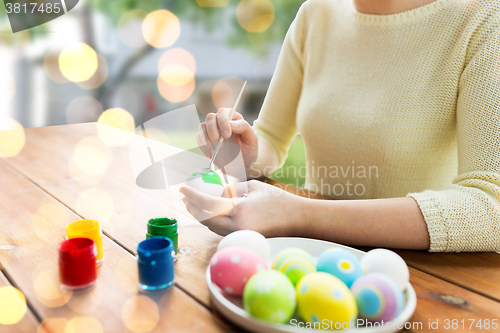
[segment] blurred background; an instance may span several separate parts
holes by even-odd
[[[77,6],[65,15],[43,25],[13,34],[3,4],[0,7],[0,129],[11,129],[17,125],[26,128],[98,121],[103,111],[119,108],[132,116],[136,126],[160,114],[195,103],[201,119],[221,107],[231,107],[244,81],[248,83],[238,109],[251,124],[256,119],[268,88],[285,34],[303,0],[80,0]],[[299,136],[293,143],[286,166],[303,166],[305,158],[302,141]],[[289,179],[285,174],[274,178],[300,187],[304,179]]]

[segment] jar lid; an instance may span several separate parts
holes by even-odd
[[[84,220],[79,220],[71,223],[67,226],[66,230],[68,238],[76,238],[81,237],[94,239],[102,236],[100,226],[98,221],[87,219],[82,219]]]
[[[172,218],[163,217],[159,218],[153,218],[148,221],[147,229],[147,233],[153,236],[164,236],[168,237],[170,235],[177,233],[177,220]]]
[[[173,259],[173,242],[170,238],[164,237],[152,237],[143,241],[138,244],[137,250],[138,260],[146,262],[157,261],[159,262],[168,260]]]
[[[92,239],[86,238],[73,238],[64,241],[59,244],[58,248],[59,254],[59,258],[64,261],[75,261],[88,260],[90,259],[95,260],[97,253],[97,249],[95,243]]]

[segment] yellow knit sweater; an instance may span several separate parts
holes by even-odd
[[[440,0],[416,9],[393,15],[372,15],[356,12],[351,0],[308,0],[300,9],[286,36],[274,75],[261,112],[254,125],[257,134],[274,148],[280,163],[284,162],[291,142],[298,132],[305,141],[307,166],[306,188],[341,199],[380,198],[411,196],[416,200],[426,221],[431,241],[430,251],[500,251],[500,0]]]

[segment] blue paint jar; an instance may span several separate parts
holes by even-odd
[[[166,237],[151,237],[139,243],[137,250],[137,255],[140,287],[145,290],[157,290],[166,288],[173,284],[174,276],[174,261],[175,253],[172,240]]]

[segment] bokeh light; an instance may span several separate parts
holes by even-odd
[[[122,313],[122,319],[126,327],[131,331],[136,333],[149,332],[159,323],[159,310],[157,304],[147,296],[140,295],[132,297],[126,301],[122,308],[121,315]]]
[[[68,165],[68,170],[70,175],[72,179],[82,185],[87,186],[93,186],[99,183],[104,176],[106,174],[104,173],[93,175],[89,175],[82,171],[80,169],[76,163],[73,155],[69,158]]]
[[[230,2],[232,0],[196,0],[197,4],[201,7],[223,7],[227,6]]]
[[[4,158],[16,156],[23,148],[25,144],[25,134],[23,126],[15,120],[10,118],[0,119],[0,158]]]
[[[159,75],[158,80],[158,88],[161,95],[167,100],[174,103],[184,101],[191,96],[195,88],[195,81],[196,63],[194,57],[187,50],[180,48],[165,51],[158,62]]]
[[[76,203],[76,212],[80,215],[88,219],[93,219],[99,221],[104,228],[108,223],[109,224],[115,210],[112,196],[104,190],[99,188],[91,188],[83,191],[78,197]]]
[[[78,86],[84,89],[90,90],[95,89],[101,86],[106,80],[108,76],[108,68],[107,61],[101,55],[97,55],[98,61],[98,65],[97,69],[94,73],[87,81],[77,82]]]
[[[273,3],[269,0],[242,0],[238,5],[236,9],[236,14],[238,22],[242,28],[250,32],[263,32],[267,30],[273,22],[275,18],[274,7]]]
[[[128,143],[131,134],[135,129],[135,121],[131,114],[122,108],[111,108],[102,113],[98,120],[98,124],[97,129],[99,138],[105,143],[111,146],[122,146]]]
[[[66,304],[72,296],[72,290],[64,290],[59,287],[59,273],[56,265],[55,267],[43,270],[36,275],[34,283],[34,287],[36,295],[38,300],[46,306],[53,308],[60,307]]]
[[[45,318],[40,324],[37,329],[37,333],[65,333],[66,328],[69,321],[68,319],[64,318]]]
[[[185,66],[181,64],[174,64],[164,68],[160,73],[160,79],[166,83],[172,86],[183,86],[188,84],[194,80],[194,73]]]
[[[32,222],[31,226],[33,234],[40,240],[47,243],[54,243],[60,241],[65,235],[61,230],[52,227],[53,221],[53,217],[56,213],[60,207],[55,201],[44,199],[33,216],[32,217]]]
[[[212,93],[214,85],[216,84],[218,80],[207,80],[198,85],[196,92],[196,98],[195,103],[200,114],[205,115],[212,112],[216,112],[217,110],[213,104],[213,100]]]
[[[167,10],[157,10],[147,15],[142,24],[142,34],[147,43],[156,48],[163,48],[171,46],[176,42],[180,35],[180,23],[178,18],[171,12]]]
[[[103,328],[99,320],[93,317],[82,316],[80,317],[73,317],[68,323],[65,330],[65,333],[103,333]]]
[[[158,85],[158,89],[161,96],[170,102],[175,103],[184,101],[188,99],[192,94],[195,88],[195,81],[193,80],[188,83],[188,84],[180,86],[173,86],[165,82],[159,77],[157,81]]]
[[[66,116],[68,124],[78,123],[93,122],[98,120],[99,116],[102,112],[102,105],[94,98],[90,96],[80,96],[71,101],[67,108],[66,112]]]
[[[182,48],[174,48],[163,53],[158,62],[158,69],[160,74],[163,70],[163,69],[169,66],[179,64],[186,68],[193,73],[197,72],[196,71],[196,62],[194,57],[191,53],[186,50]]]
[[[146,44],[142,32],[142,22],[148,14],[144,11],[139,9],[135,9],[126,12],[121,16],[118,22],[117,27],[118,36],[122,42],[131,47],[140,47]]]
[[[230,86],[223,80],[218,80],[214,86],[212,90],[212,96],[213,102],[216,108],[229,107],[234,99],[233,92]]]
[[[61,84],[65,83],[70,82],[61,72],[59,65],[59,56],[60,52],[55,50],[50,50],[46,55],[44,59],[44,68],[47,75],[51,80],[57,83]]]
[[[26,300],[24,295],[17,288],[10,286],[4,286],[0,288],[0,325],[12,325],[18,323],[22,319],[25,314],[27,310]]]
[[[90,79],[96,71],[98,67],[98,58],[96,52],[88,45],[84,43],[79,43],[66,47],[59,56],[59,68],[64,77],[73,82],[81,82]]]
[[[101,284],[96,283],[93,288],[92,292],[78,293],[74,293],[72,298],[68,301],[67,306],[77,313],[84,314],[93,312],[101,303],[101,295],[105,295],[106,290],[102,290]]]
[[[79,170],[88,175],[97,175],[105,173],[111,161],[112,157],[110,148],[106,145],[96,136],[92,136],[81,139],[76,146],[72,156]]]
[[[217,81],[212,89],[212,99],[214,106],[218,109],[223,107],[228,108],[232,107],[244,83],[244,81],[237,77],[227,77]],[[245,101],[248,96],[248,90],[243,92],[242,99],[240,103],[239,109],[242,110],[245,103]]]

